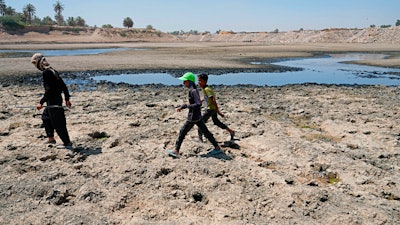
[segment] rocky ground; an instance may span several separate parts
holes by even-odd
[[[238,148],[223,147],[224,154],[208,156],[212,144],[195,142],[196,131],[191,131],[183,143],[181,159],[167,157],[166,150],[173,147],[179,128],[183,125],[187,111],[179,113],[174,109],[185,100],[185,89],[181,87],[154,86],[100,85],[93,91],[78,91],[71,86],[73,107],[67,111],[68,128],[75,147],[74,151],[57,149],[53,146],[44,144],[45,135],[36,109],[16,107],[34,105],[42,92],[40,85],[6,86],[1,89],[0,138],[0,167],[2,171],[0,189],[1,224],[327,224],[397,224],[400,220],[400,168],[399,88],[375,86],[330,86],[309,84],[278,87],[216,86],[222,111],[228,116],[222,120],[236,130]],[[208,122],[208,126],[221,144],[230,139],[228,133]]]

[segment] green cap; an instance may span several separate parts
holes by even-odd
[[[189,72],[185,73],[182,77],[178,78],[179,79],[183,81],[184,81],[188,80],[193,82],[194,84],[196,80],[196,79],[195,75],[193,73]]]

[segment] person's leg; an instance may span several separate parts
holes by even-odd
[[[204,124],[207,123],[208,119],[212,116],[213,112],[214,111],[206,110],[202,116],[202,119]],[[198,136],[201,142],[202,140],[203,142],[203,134],[200,128],[198,128]]]
[[[214,124],[220,128],[223,129],[227,130],[230,134],[231,136],[231,140],[235,139],[234,138],[235,133],[234,130],[230,129],[227,125],[223,123],[219,120],[218,115],[217,113],[216,113],[212,115],[212,119]]]
[[[214,124],[215,125],[222,129],[227,129],[228,127],[218,119],[218,114],[216,112],[212,115],[212,119]]]
[[[183,141],[187,133],[191,130],[195,123],[188,121],[187,120],[180,130],[179,135],[176,141],[175,146],[175,154],[179,154],[180,149]]]
[[[45,127],[46,136],[48,139],[47,143],[52,144],[56,143],[55,142],[54,133],[54,127],[53,127],[48,113],[48,109],[45,108],[42,114],[42,116],[41,118],[43,123],[44,129]]]
[[[49,109],[49,111],[51,122],[56,131],[60,138],[63,142],[65,146],[69,146],[72,144],[71,143],[67,129],[66,124],[66,120],[63,108],[51,108],[53,109]]]
[[[196,123],[196,124],[201,131],[202,131],[205,136],[213,145],[215,149],[220,149],[220,147],[218,143],[215,139],[213,135],[208,129],[202,120],[201,120]]]

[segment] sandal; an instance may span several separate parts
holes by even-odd
[[[179,158],[179,154],[177,154],[172,150],[168,150],[167,152],[169,156],[170,156],[174,158]]]

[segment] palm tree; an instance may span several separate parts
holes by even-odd
[[[52,17],[47,16],[42,19],[42,23],[46,25],[52,25],[57,24],[50,18]]]
[[[57,1],[53,6],[54,8],[55,14],[56,12],[55,19],[57,21],[58,25],[62,25],[64,23],[64,19],[62,15],[62,11],[64,10],[64,6],[59,2],[61,1]]]
[[[68,17],[67,20],[68,21],[66,21],[68,26],[75,26],[76,25],[76,21],[75,21],[74,17]]]
[[[5,0],[0,0],[0,15],[3,16],[6,14],[6,9],[7,7],[4,1]]]
[[[31,4],[27,4],[23,9],[24,16],[25,16],[28,23],[30,24],[32,23],[32,19],[34,16],[36,12],[36,8]]]
[[[12,16],[16,14],[16,10],[13,8],[9,6],[10,7],[7,7],[5,11],[5,15]]]
[[[86,22],[85,21],[82,17],[78,16],[75,21],[76,21],[76,25],[79,26],[83,27],[86,26]]]

